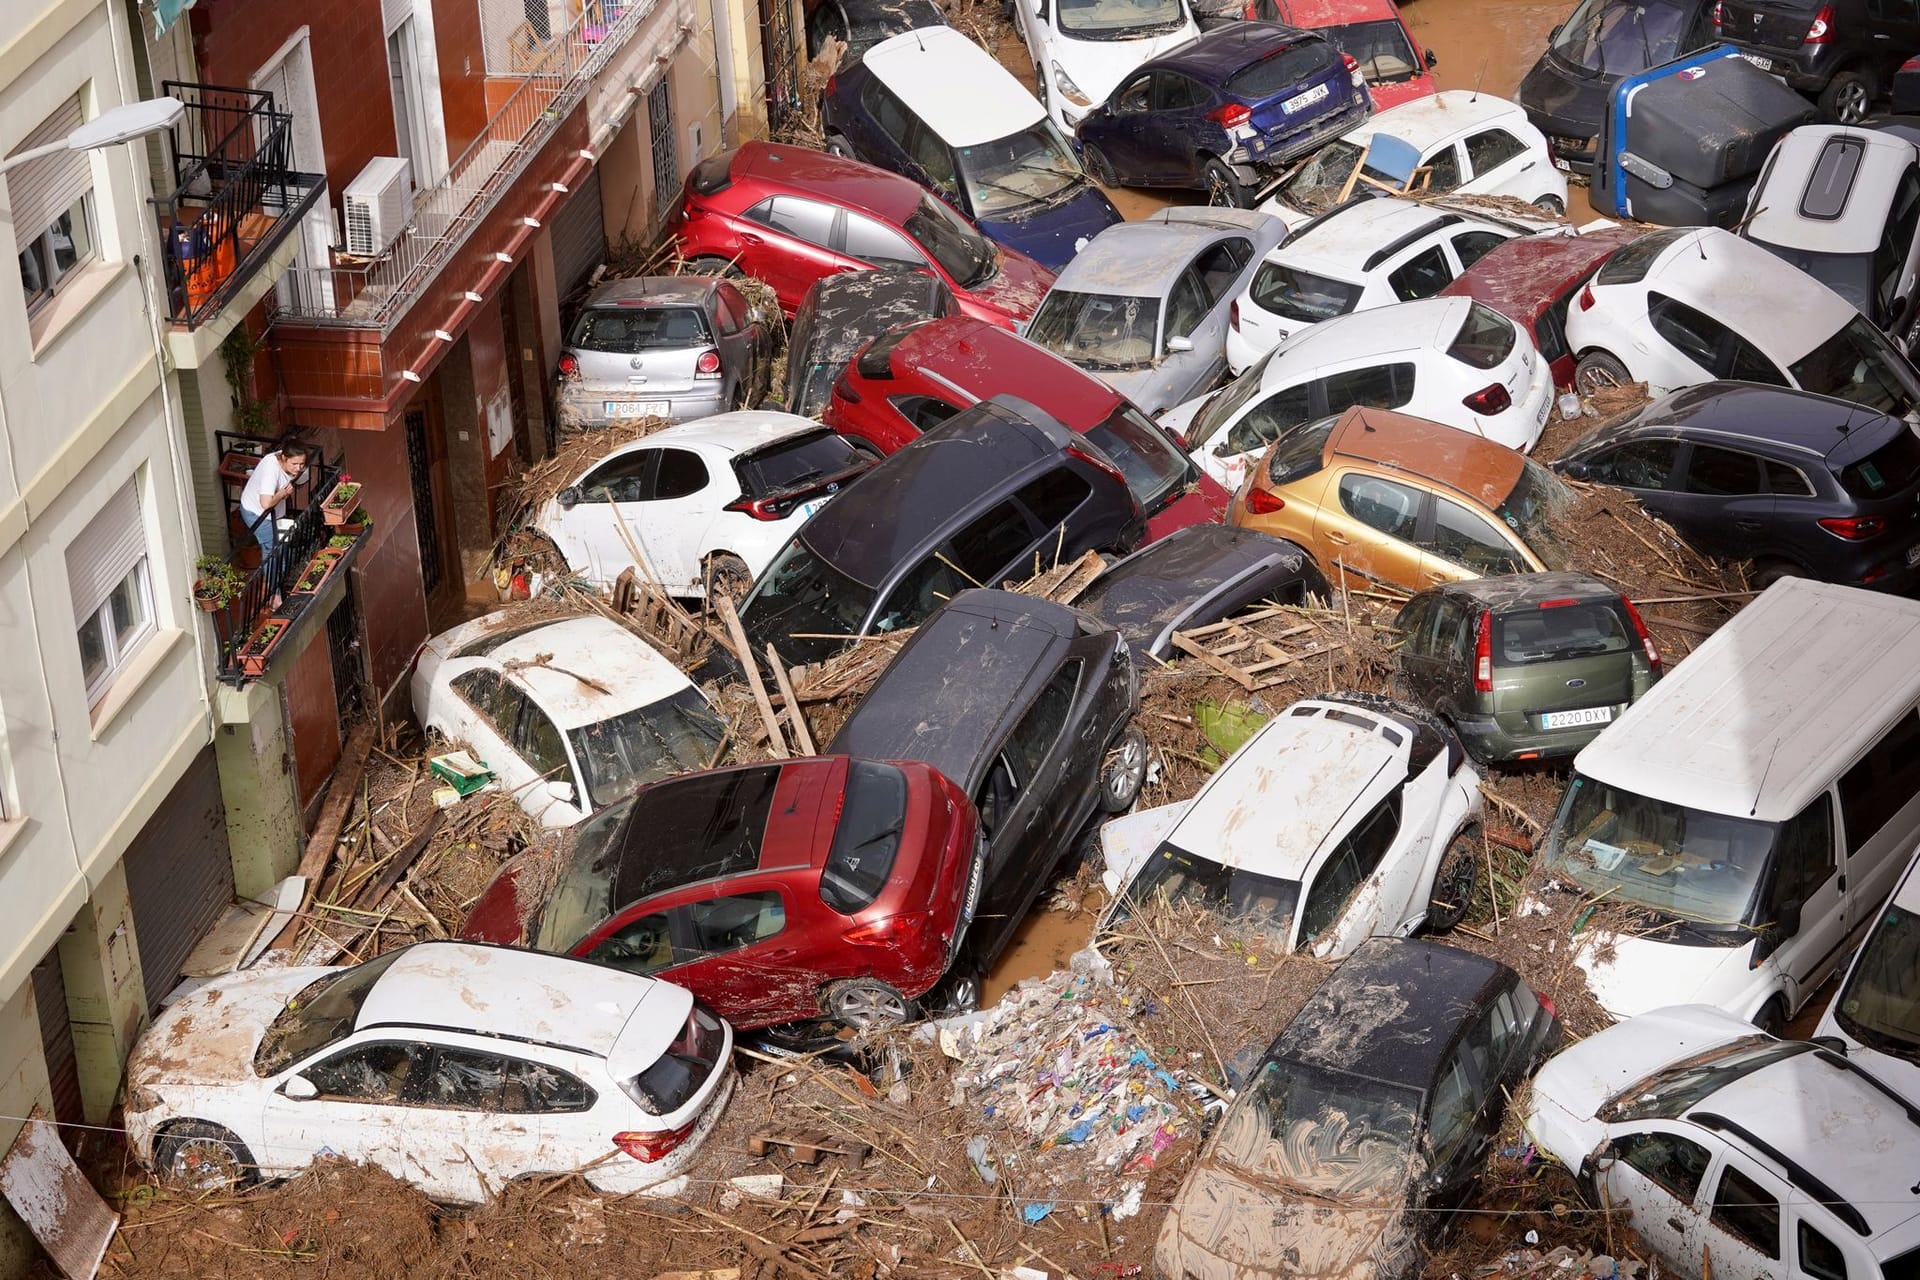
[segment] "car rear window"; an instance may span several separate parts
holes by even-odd
[[[696,1004],[681,1034],[660,1058],[639,1073],[626,1087],[626,1091],[642,1109],[656,1116],[669,1115],[684,1106],[692,1099],[714,1070],[724,1039],[718,1017]]]
[[[1267,465],[1269,481],[1275,485],[1283,485],[1315,473],[1323,467],[1325,446],[1342,415],[1334,415],[1312,422],[1303,424],[1282,434],[1275,443],[1269,456]]]
[[[1632,646],[1628,622],[1619,604],[1601,600],[1554,602],[1537,606],[1522,606],[1513,611],[1495,615],[1494,650],[1498,666],[1516,667],[1624,651]]]
[[[1144,510],[1153,511],[1172,490],[1187,483],[1193,467],[1188,457],[1174,445],[1162,429],[1153,424],[1137,408],[1124,401],[1103,421],[1083,434],[1118,466]]]
[[[802,489],[821,481],[842,475],[863,465],[865,458],[848,440],[828,428],[787,439],[736,459],[735,468],[745,496],[760,499]]]
[[[645,897],[699,881],[743,873],[758,866],[765,827],[782,769],[776,765],[686,775],[672,785],[638,792],[628,830],[646,834],[646,856],[623,856],[617,869],[611,902],[620,907]]]
[[[1320,40],[1308,39],[1285,46],[1227,78],[1223,86],[1226,92],[1245,99],[1264,99],[1292,90],[1328,69],[1336,61],[1332,45]]]
[[[1920,441],[1910,429],[1901,429],[1885,444],[1866,457],[1837,469],[1835,473],[1845,491],[1855,498],[1866,499],[1881,498],[1908,488],[1920,478]]]
[[[1486,370],[1494,368],[1510,356],[1515,346],[1515,330],[1513,324],[1498,313],[1478,302],[1470,304],[1467,317],[1446,354],[1476,369]]]
[[[856,358],[856,368],[860,375],[866,378],[880,380],[894,378],[890,357],[900,342],[919,328],[923,322],[899,326],[875,339],[859,352]]]
[[[849,916],[871,904],[886,885],[896,860],[906,808],[907,787],[904,775],[895,766],[858,759],[850,764],[841,814],[822,873],[819,894],[826,906]]]
[[[713,340],[703,311],[693,307],[595,307],[586,309],[576,322],[569,345],[576,349],[623,354],[634,354],[650,350],[681,348],[711,344]]]
[[[1286,318],[1313,323],[1349,313],[1355,308],[1362,291],[1362,286],[1321,276],[1281,263],[1267,262],[1257,272],[1251,286],[1252,301],[1263,309]]]
[[[1692,228],[1671,228],[1642,235],[1610,256],[1597,273],[1595,282],[1602,285],[1637,283],[1645,278],[1655,259],[1680,237],[1690,232]]]

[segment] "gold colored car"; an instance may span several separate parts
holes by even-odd
[[[1567,568],[1566,557],[1545,523],[1549,509],[1565,509],[1573,495],[1550,472],[1511,449],[1451,427],[1380,409],[1356,407],[1338,416],[1307,423],[1282,436],[1252,468],[1228,511],[1229,523],[1286,539],[1310,550],[1331,584],[1365,578],[1413,593],[1437,583],[1486,576]]]

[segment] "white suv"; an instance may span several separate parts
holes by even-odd
[[[1915,1103],[1920,1103],[1920,869],[1920,855],[1915,856],[1854,959],[1815,1031],[1816,1039],[1832,1037],[1844,1044],[1847,1055]]]
[[[1230,310],[1226,350],[1229,369],[1239,374],[1285,339],[1318,322],[1358,311],[1435,296],[1494,246],[1521,233],[1521,227],[1476,218],[1461,212],[1442,212],[1412,201],[1383,197],[1342,206],[1305,224],[1294,237],[1268,254]]]
[[[1560,1053],[1538,1072],[1524,1124],[1537,1148],[1573,1172],[1594,1205],[1625,1212],[1640,1239],[1672,1275],[1747,1280],[1768,1277],[1849,1280],[1913,1277],[1920,1268],[1920,1194],[1913,1189],[1920,1155],[1920,1111],[1846,1057],[1811,1043],[1776,1040],[1726,1012],[1703,1006],[1681,1006],[1651,1011],[1599,1032]]]

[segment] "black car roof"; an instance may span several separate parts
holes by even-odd
[[[1489,995],[1517,980],[1512,970],[1500,962],[1456,948],[1422,940],[1376,938],[1367,940],[1340,965],[1269,1047],[1263,1063],[1297,1061],[1425,1090],[1431,1087],[1459,1030]]]
[[[1008,483],[1058,457],[1073,435],[1043,410],[1015,397],[1002,395],[966,408],[882,461],[854,484],[855,501],[834,501],[809,520],[797,536],[813,553],[862,585],[876,589],[896,567],[917,559],[926,549],[948,534],[961,519],[1006,495]]]
[[[1118,562],[1099,577],[1076,603],[1079,608],[1118,628],[1133,643],[1150,643],[1167,621],[1189,603],[1201,601],[1272,560],[1281,561],[1280,571],[1303,577],[1311,560],[1294,544],[1256,531],[1215,524],[1185,526]]]
[[[1070,608],[1039,598],[998,590],[969,590],[958,595],[922,624],[838,732],[825,753],[923,761],[972,792],[1008,722],[1023,711],[1039,681],[1078,634],[1078,618]]]
[[[1567,457],[1582,455],[1593,447],[1637,436],[1675,431],[1713,432],[1742,438],[1759,451],[1806,462],[1809,454],[1841,465],[1879,446],[1898,431],[1907,429],[1905,423],[1860,404],[1797,389],[1742,382],[1715,381],[1684,388],[1650,403],[1631,416],[1586,435],[1567,450]]]
[[[810,315],[805,350],[792,353],[790,359],[808,364],[846,361],[871,340],[897,326],[952,314],[957,310],[950,290],[943,280],[926,272],[906,269],[848,271],[823,278],[810,287],[798,310]],[[796,315],[796,327],[803,317]]]

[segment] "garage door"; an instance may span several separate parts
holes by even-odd
[[[150,1010],[177,982],[181,967],[195,944],[212,929],[234,897],[234,882],[214,751],[210,745],[198,755],[183,777],[135,839],[124,860],[138,948]]]
[[[75,1046],[60,959],[56,946],[32,972],[33,989],[42,1039],[42,1046],[52,1091],[55,1117],[62,1125],[77,1125],[84,1120]],[[63,1137],[70,1137],[77,1131],[63,1128]]]
[[[597,166],[567,200],[553,220],[552,235],[556,288],[563,316],[571,314],[569,303],[578,300],[572,297],[595,267],[605,259],[607,242],[601,199],[601,181]]]

